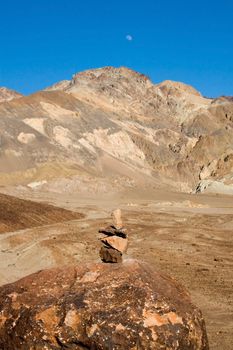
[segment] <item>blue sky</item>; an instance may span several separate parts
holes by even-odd
[[[182,81],[194,86],[206,96],[233,95],[233,0],[212,1],[198,0],[193,1],[153,0],[134,1],[88,0],[0,0],[0,86],[6,86],[23,93],[28,94],[64,79],[70,79],[73,73],[87,69],[109,65],[116,66],[126,66],[146,74],[156,83],[166,79]],[[126,35],[132,36],[132,40],[127,40]]]

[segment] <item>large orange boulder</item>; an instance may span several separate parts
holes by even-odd
[[[33,274],[14,283],[0,287],[0,350],[31,350],[82,349],[125,350],[148,349],[155,350],[160,349],[208,350],[208,344],[205,325],[200,310],[193,305],[186,291],[173,280],[153,270],[146,264],[131,259],[121,264],[105,264],[99,263],[46,270]]]

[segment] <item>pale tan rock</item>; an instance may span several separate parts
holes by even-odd
[[[114,225],[117,229],[121,229],[123,225],[122,222],[121,213],[121,209],[117,209],[113,211],[112,214],[113,221]]]
[[[101,239],[101,243],[102,242],[107,245],[111,246],[112,248],[117,250],[123,253],[127,250],[128,243],[128,239],[115,236],[109,236],[111,237],[106,237]]]

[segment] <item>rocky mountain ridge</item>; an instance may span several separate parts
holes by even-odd
[[[13,90],[9,89],[5,87],[0,87],[0,103],[8,101],[10,101],[15,98],[19,98],[23,96],[19,93]]]
[[[170,81],[155,84],[147,77],[124,67],[118,68],[106,67],[82,72],[74,75],[70,81],[62,81],[44,90],[28,96],[1,103],[0,108],[0,181],[3,186],[16,185],[53,191],[76,191],[80,193],[103,193],[118,192],[128,188],[169,188],[176,191],[192,192],[207,190],[228,193],[233,193],[233,103],[230,97],[214,99],[205,98],[194,88],[182,83]]]

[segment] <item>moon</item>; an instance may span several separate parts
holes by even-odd
[[[128,34],[126,36],[126,40],[128,41],[132,41],[133,39],[132,35]]]

